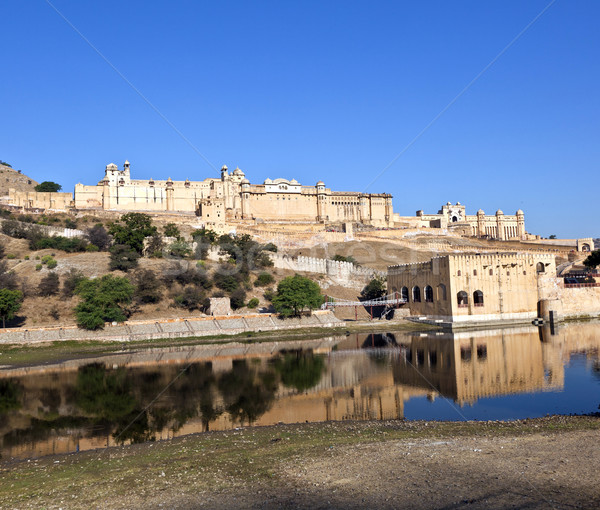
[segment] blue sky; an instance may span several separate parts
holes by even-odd
[[[468,213],[524,210],[529,232],[564,237],[600,235],[597,219],[600,110],[600,2],[557,0],[466,92],[403,153],[403,149],[551,2],[541,1],[281,2],[119,1],[87,2],[52,0],[52,4],[107,58],[105,62],[45,0],[4,0],[0,5],[2,24],[0,99],[0,157],[37,180],[55,180],[69,192],[77,182],[94,184],[102,178],[105,164],[130,160],[134,178],[202,179],[217,175],[222,164],[243,169],[252,182],[283,176],[311,185],[321,178],[331,189],[393,193],[395,211],[409,216],[419,209],[434,213],[446,201],[466,203]],[[192,148],[113,68],[117,68],[196,148]],[[399,157],[378,180],[370,184],[401,152]]]

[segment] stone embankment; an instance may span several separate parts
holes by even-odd
[[[229,335],[251,332],[290,330],[302,328],[329,328],[343,325],[344,321],[338,318],[330,311],[319,310],[306,317],[281,319],[275,314],[251,314],[236,316],[221,316],[180,319],[168,319],[152,321],[129,321],[115,325],[107,324],[103,330],[90,331],[71,326],[67,327],[33,328],[26,329],[20,328],[5,329],[0,332],[0,344],[24,344],[60,341],[105,341],[122,342],[161,339]]]

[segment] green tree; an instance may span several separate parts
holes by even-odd
[[[600,250],[595,250],[584,260],[583,264],[587,267],[591,269],[596,268],[599,264],[600,266]]]
[[[116,244],[128,245],[139,254],[142,254],[144,246],[144,239],[157,233],[157,228],[152,225],[152,220],[147,214],[139,213],[127,213],[122,216],[119,221],[112,223],[109,228],[109,232],[113,237]]]
[[[348,262],[355,264],[357,264],[356,260],[351,256],[334,255],[332,258],[333,261]]]
[[[376,299],[382,297],[386,294],[386,280],[382,277],[377,276],[370,281],[363,289],[361,292],[361,300],[369,300]]]
[[[35,186],[34,190],[37,192],[56,192],[60,191],[63,187],[59,184],[51,181],[43,181],[43,182]]]
[[[181,234],[179,229],[175,223],[169,223],[165,225],[164,230],[164,236],[166,237],[170,237],[174,238],[178,240],[181,238]]]
[[[6,288],[2,288],[0,291],[0,316],[2,320],[4,328],[7,320],[12,320],[20,309],[23,298],[23,293],[18,290],[10,290]]]
[[[163,256],[164,244],[163,237],[157,232],[151,236],[147,245],[146,253],[149,257],[156,258],[162,258]]]
[[[254,283],[255,288],[256,287],[264,287],[270,285],[275,282],[275,278],[269,273],[265,272],[261,272],[256,279]]]
[[[298,275],[294,275],[286,278],[279,282],[277,289],[277,293],[272,302],[275,309],[282,317],[298,316],[302,311],[306,309],[310,310],[318,308],[323,302],[323,297],[317,283],[305,277]]]
[[[117,244],[110,248],[110,257],[109,268],[111,271],[120,270],[125,272],[138,266],[139,253],[127,245]]]
[[[558,237],[554,234],[553,234],[549,236],[549,239],[555,239]]]
[[[83,300],[75,308],[78,327],[93,330],[102,328],[105,322],[123,322],[127,318],[123,306],[131,302],[134,291],[134,287],[127,278],[110,275],[106,275],[100,278],[92,279],[85,279],[79,282],[75,291]]]
[[[168,253],[172,256],[178,258],[185,258],[191,255],[192,251],[189,244],[185,241],[181,239],[177,239],[169,245],[168,249]]]

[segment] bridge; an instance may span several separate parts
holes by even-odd
[[[380,317],[384,317],[391,309],[396,308],[409,302],[406,298],[402,297],[400,293],[395,292],[379,298],[368,300],[358,301],[354,301],[334,298],[329,296],[325,296],[325,301],[321,306],[321,310],[333,310],[338,307],[355,307],[355,316],[357,319],[358,311],[358,307],[364,307],[370,310],[371,319],[373,316],[373,308],[382,307],[386,309]]]

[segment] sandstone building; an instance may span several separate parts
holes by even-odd
[[[229,174],[227,167],[223,165],[220,178],[208,178],[202,181],[144,180],[131,179],[130,164],[126,161],[121,171],[115,164],[107,164],[104,177],[96,186],[77,184],[75,188],[74,208],[78,210],[93,209],[115,210],[125,212],[134,211],[194,213],[208,223],[221,223],[231,220],[296,221],[307,222],[342,222],[351,221],[380,226],[389,226],[392,221],[392,196],[388,194],[370,194],[354,192],[332,192],[321,180],[314,186],[305,186],[293,179],[266,179],[263,184],[251,184],[239,167]]]
[[[425,214],[422,210],[416,211],[416,217],[402,217],[395,214],[394,221],[399,224],[407,223],[416,228],[436,228],[457,230],[465,236],[481,237],[504,240],[523,240],[528,238],[525,228],[525,220],[523,211],[519,210],[513,215],[505,215],[502,210],[498,210],[494,215],[486,215],[484,211],[480,209],[476,215],[467,215],[465,206],[458,202],[454,205],[449,202],[441,207],[437,214]]]
[[[408,303],[411,315],[424,316],[449,322],[456,322],[535,319],[538,315],[538,303],[546,297],[543,291],[545,281],[556,277],[555,255],[542,253],[473,253],[469,254],[452,254],[433,258],[427,262],[392,266],[388,268],[388,290],[399,293]]]

